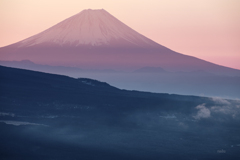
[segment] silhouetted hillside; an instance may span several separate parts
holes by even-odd
[[[42,159],[49,160],[56,159],[60,160],[85,159],[89,160],[98,159],[110,160],[115,159],[143,160],[176,159],[239,159],[240,129],[240,120],[239,101],[216,98],[162,94],[134,91],[121,90],[110,85],[104,82],[83,78],[74,79],[69,77],[6,67],[0,67],[0,159],[8,160],[17,159],[31,160],[32,159]]]

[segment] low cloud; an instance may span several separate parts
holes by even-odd
[[[186,123],[180,122],[177,124],[182,128],[187,129],[188,127],[188,125],[184,124]]]
[[[8,121],[0,120],[0,122],[2,122],[6,124],[18,126],[23,125],[35,125],[46,126],[48,125],[34,123],[27,122],[15,121]]]
[[[222,113],[225,114],[231,114],[235,112],[234,108],[229,106],[213,106],[212,108],[211,106],[211,111],[216,112]]]
[[[205,104],[200,104],[202,105],[199,105],[195,108],[198,109],[197,115],[193,116],[193,118],[196,118],[194,119],[199,120],[205,118],[209,118],[211,116],[211,112],[207,107],[206,109]]]
[[[240,113],[240,102],[239,100],[235,100],[230,102],[231,101],[222,98],[216,97],[210,99],[213,99],[211,100],[215,102],[216,106],[213,106],[210,108],[211,112],[215,113],[219,113],[227,115],[231,115],[234,119],[237,118]]]
[[[240,116],[240,110],[239,105],[234,106],[234,105],[232,106],[215,106],[211,107],[211,111],[215,113],[219,113],[227,115],[231,115],[233,119],[234,117],[234,119],[238,118],[239,114]]]
[[[0,112],[0,116],[8,116],[15,117],[15,114],[11,113]]]
[[[197,114],[192,117],[196,120],[205,119],[210,117],[216,120],[223,120],[221,121],[229,120],[232,118],[235,120],[240,120],[240,100],[228,100],[221,98],[217,97],[213,97],[209,99],[213,102],[214,105],[206,107],[205,104],[198,105],[198,106],[194,108],[198,110]]]
[[[222,98],[216,97],[212,97],[211,100],[218,104],[225,105],[231,105],[231,103],[227,100]]]

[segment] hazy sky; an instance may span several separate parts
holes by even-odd
[[[219,64],[240,69],[240,0],[43,0],[39,1],[33,0],[0,0],[0,47],[8,45],[26,38],[38,33],[71,16],[85,9],[104,9],[124,23],[140,33],[153,40],[175,51],[200,58]]]

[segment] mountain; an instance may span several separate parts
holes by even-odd
[[[240,75],[240,71],[238,70],[214,64],[194,57],[181,54],[171,50],[149,39],[135,31],[120,21],[104,10],[85,10],[65,20],[38,34],[24,40],[8,46],[0,48],[0,61],[14,61],[29,60],[35,63],[40,64],[76,67],[79,67],[83,69],[107,69],[131,71],[148,66],[151,67],[160,67],[167,71],[196,71],[200,70],[210,72],[217,74],[232,75]]]
[[[77,79],[65,76],[44,73],[0,66],[0,157],[5,160],[20,159],[29,160],[36,159],[53,160],[51,159],[64,160],[82,159],[91,160],[101,159],[108,160],[157,160],[161,159],[166,160],[207,159],[219,160],[232,159],[239,159],[240,125],[240,113],[239,109],[240,103],[238,100],[232,100],[217,98],[190,96],[122,90],[114,87],[104,82],[97,81],[92,79],[80,78]]]
[[[133,72],[135,73],[162,73],[167,72],[165,70],[160,67],[145,67],[138,69]]]
[[[76,67],[55,66],[37,64],[32,62],[32,61],[27,60],[23,60],[21,61],[0,61],[0,65],[8,67],[18,68],[31,70],[36,71],[38,71],[48,73],[53,73],[57,74],[66,75],[73,77],[77,77],[80,76],[81,73],[116,73],[117,71],[108,69],[110,70],[104,69],[106,70],[94,69],[83,69]]]
[[[20,47],[41,46],[48,46],[78,47],[89,47],[93,46],[110,47],[119,47],[119,48],[128,46],[129,47],[139,47],[144,48],[161,47],[161,46],[133,30],[121,22],[104,10],[93,10],[85,10],[65,20],[45,31],[41,33],[27,39],[21,42]]]

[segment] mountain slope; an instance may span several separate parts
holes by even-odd
[[[238,70],[221,66],[193,57],[184,55],[173,51],[151,40],[140,34],[121,22],[104,10],[85,10],[77,14],[36,35],[14,44],[0,48],[0,61],[14,61],[29,60],[35,63],[41,64],[77,67],[85,69],[106,69],[125,70],[129,71],[134,70],[148,66],[151,67],[160,67],[168,71],[193,71],[202,70],[218,74],[233,75],[240,75],[240,71]]]
[[[90,10],[85,10],[65,20],[43,32],[20,42],[20,47],[26,47],[40,45],[54,46],[55,45],[67,47],[71,47],[87,45],[92,46],[109,46],[122,47],[126,45],[132,46],[143,47],[159,47],[161,46],[147,38],[141,35],[130,28],[121,22],[104,10],[94,10],[88,9]]]

